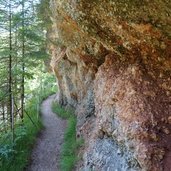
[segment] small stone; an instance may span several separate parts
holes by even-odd
[[[159,154],[158,156],[159,160],[162,160],[164,156],[163,154]]]
[[[125,8],[123,8],[123,11],[126,12],[128,10]]]
[[[112,134],[112,136],[114,139],[117,135],[117,130],[114,130]]]
[[[160,160],[162,160],[164,157],[165,153],[164,149],[159,149],[161,150],[158,150],[157,154],[157,158]]]
[[[149,135],[145,130],[143,133],[143,135],[146,139]]]
[[[162,118],[161,121],[164,122],[165,120],[165,118]]]
[[[159,77],[162,78],[163,77],[163,73],[160,73]]]
[[[170,135],[170,130],[168,128],[164,127],[163,130],[164,133],[168,135],[169,133]]]
[[[168,91],[166,92],[167,96],[170,96],[170,92]]]
[[[162,50],[163,48],[163,50],[166,49],[166,45],[163,41],[160,46]]]
[[[119,100],[116,98],[112,98],[113,103],[114,102],[117,102]]]
[[[158,137],[157,137],[156,133],[152,133],[151,136],[151,137],[154,141],[158,141]]]
[[[99,130],[98,135],[99,138],[102,139],[104,138],[104,132],[101,130]]]
[[[121,153],[120,149],[118,149],[117,152],[118,155],[122,154]]]

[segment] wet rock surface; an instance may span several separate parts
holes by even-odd
[[[52,25],[47,34],[49,41],[48,47],[52,57],[51,63],[51,67],[57,78],[60,91],[60,104],[75,107],[78,121],[77,130],[77,135],[85,137],[85,148],[83,151],[83,161],[78,165],[77,170],[113,171],[117,170],[156,171],[171,171],[171,67],[171,0],[165,0],[152,1],[146,0],[141,1],[133,0],[112,1],[110,0],[99,1],[79,0],[51,0],[50,3]],[[118,154],[117,151],[121,151],[122,155]]]

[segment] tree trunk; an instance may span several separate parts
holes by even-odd
[[[11,130],[13,129],[12,124],[12,13],[11,0],[9,0],[9,51],[10,49],[9,58],[9,91],[8,89],[9,97],[9,108],[10,124]]]
[[[25,19],[24,4],[24,0],[22,2],[22,75],[21,90],[22,88],[21,97],[21,118],[23,121],[24,115],[24,107],[25,91],[25,85],[24,87],[25,81],[25,38],[24,34],[25,30],[25,25],[24,21]]]

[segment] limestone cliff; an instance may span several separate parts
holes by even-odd
[[[51,0],[50,3],[52,26],[47,35],[49,40],[49,49],[52,55],[51,66],[57,77],[60,91],[60,103],[63,105],[69,105],[75,107],[78,121],[77,133],[85,138],[85,146],[82,163],[77,168],[77,170],[92,171],[114,171],[118,170],[125,171],[171,171],[171,62],[171,0],[122,0],[118,1],[114,0]]]

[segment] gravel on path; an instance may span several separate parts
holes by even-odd
[[[44,128],[40,133],[38,137],[35,145],[32,152],[31,160],[30,164],[26,170],[27,171],[59,171],[59,166],[60,154],[61,146],[63,142],[64,135],[64,131],[66,127],[66,121],[61,119],[57,117],[57,115],[53,113],[51,108],[55,95],[53,95],[49,97],[42,103],[41,108],[42,121],[43,121]]]

